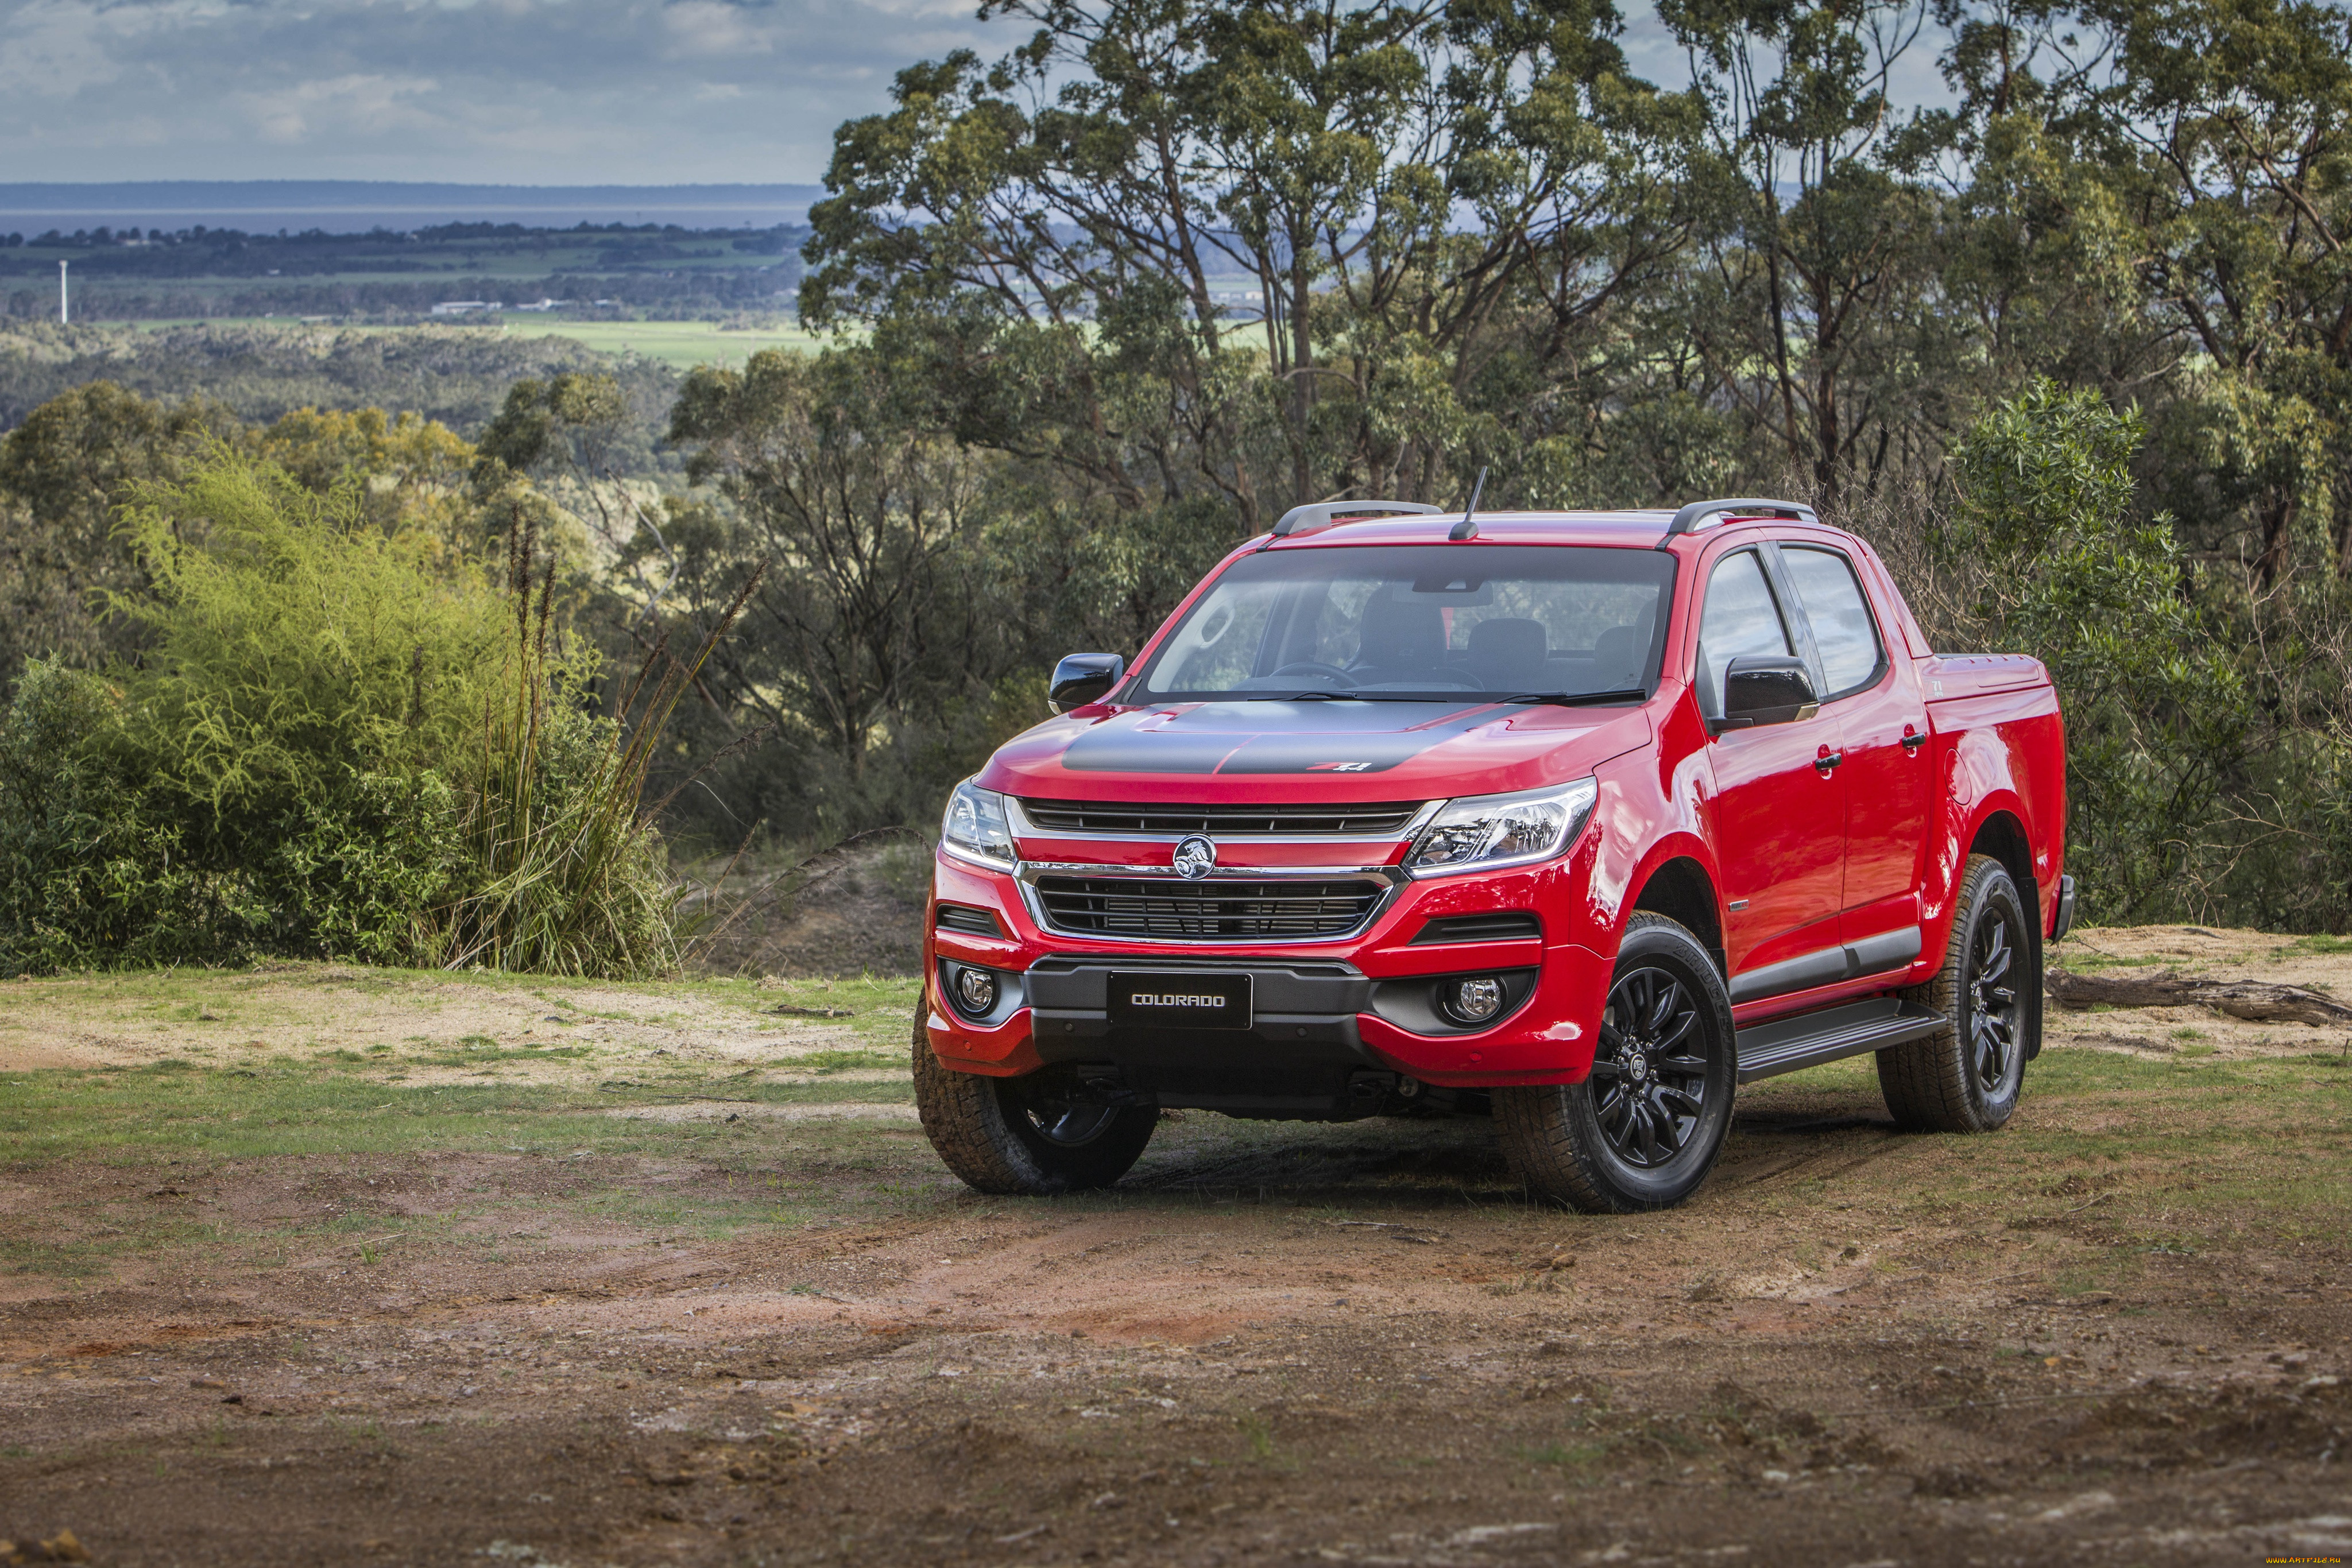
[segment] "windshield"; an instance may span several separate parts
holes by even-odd
[[[1612,548],[1461,544],[1423,546],[1336,546],[1253,553],[1234,563],[1192,606],[1140,673],[1139,691],[1146,699],[1323,695],[1405,700],[1646,694],[1655,682],[1674,562],[1660,551]]]

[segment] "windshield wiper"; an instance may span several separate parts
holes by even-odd
[[[1530,693],[1490,699],[1497,702],[1546,704],[1559,706],[1591,706],[1646,700],[1649,693],[1640,688],[1622,689],[1583,693]]]
[[[1263,697],[1256,700],[1304,701],[1310,700],[1366,700],[1355,693],[1347,691],[1311,691],[1283,697]]]

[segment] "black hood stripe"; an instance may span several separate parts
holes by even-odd
[[[1360,705],[1313,702],[1187,705],[1182,710],[1154,709],[1113,719],[1091,727],[1069,745],[1060,760],[1069,770],[1151,774],[1244,775],[1331,773],[1344,776],[1387,771],[1497,716],[1496,705],[1483,702],[1397,728],[1372,728],[1366,721],[1411,706],[1383,704],[1369,712]]]

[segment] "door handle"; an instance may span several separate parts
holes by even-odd
[[[1926,744],[1928,738],[1926,734],[1907,734],[1901,737],[1900,744],[1908,751],[1916,752],[1917,748]]]
[[[1819,757],[1813,760],[1813,765],[1819,773],[1825,778],[1843,762],[1842,750]]]

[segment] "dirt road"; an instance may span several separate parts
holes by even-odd
[[[1175,1116],[1118,1191],[1047,1203],[981,1200],[944,1180],[908,1115],[903,1075],[876,1053],[905,988],[867,988],[847,1022],[809,1021],[814,992],[740,988],[612,992],[598,1040],[538,1039],[571,992],[475,986],[464,1018],[378,1052],[356,1002],[351,1045],[303,1036],[337,987],[428,985],[306,974],[19,986],[0,1030],[0,1535],[34,1552],[66,1529],[102,1564],[1041,1563],[2232,1563],[2350,1553],[2352,1080],[2342,1040],[2178,1012],[2060,1018],[2012,1127],[1986,1139],[1906,1138],[1888,1126],[1865,1061],[1753,1087],[1717,1176],[1685,1210],[1594,1220],[1528,1207],[1475,1121],[1306,1127]],[[2094,933],[2108,961],[2218,966],[2352,990],[2352,957],[2252,934]]]

